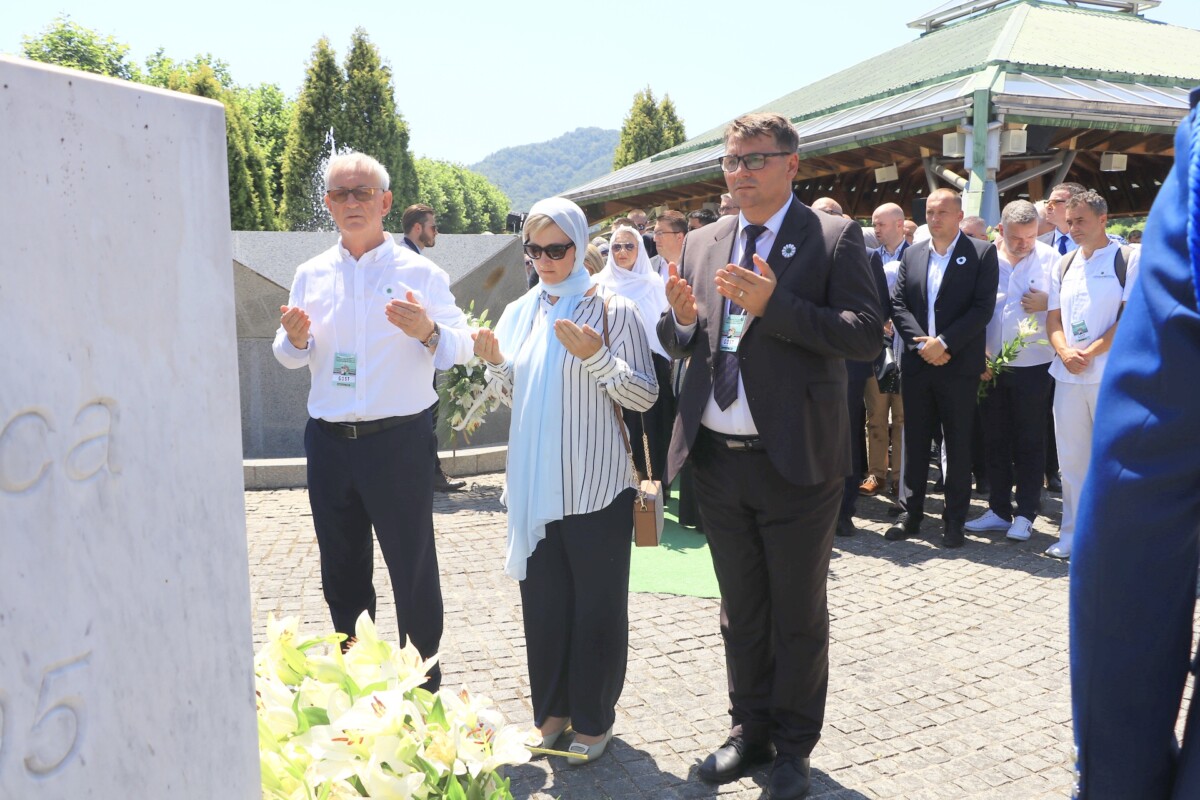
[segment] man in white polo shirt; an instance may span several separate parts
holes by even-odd
[[[988,358],[998,356],[1005,342],[1016,340],[1020,323],[1032,318],[1038,328],[1005,371],[994,377],[989,369],[980,376],[985,382],[995,378],[980,406],[983,424],[989,486],[989,511],[964,526],[969,531],[1005,530],[1008,539],[1028,541],[1039,506],[1045,457],[1045,415],[1051,384],[1049,366],[1056,353],[1046,340],[1046,318],[1051,280],[1060,258],[1055,249],[1037,239],[1039,222],[1036,208],[1029,201],[1015,200],[1004,207],[998,229],[997,246],[999,277],[996,308],[986,330]],[[1016,512],[1014,517],[1012,486],[1016,484]]]
[[[1055,429],[1063,484],[1063,510],[1059,541],[1046,550],[1048,555],[1069,559],[1080,494],[1090,461],[1095,409],[1108,351],[1112,345],[1120,314],[1137,278],[1138,250],[1110,241],[1106,235],[1107,203],[1097,192],[1089,190],[1074,195],[1067,203],[1067,219],[1070,235],[1079,248],[1064,256],[1053,274],[1048,305],[1047,326],[1049,339],[1060,359],[1052,364],[1050,373],[1056,382],[1054,402]]]

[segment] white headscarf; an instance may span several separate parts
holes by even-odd
[[[642,235],[636,229],[626,226],[615,229],[610,240],[610,249],[620,233],[627,232],[633,237],[637,247],[637,256],[633,267],[627,270],[617,265],[614,259],[614,252],[611,248],[605,266],[595,277],[595,282],[611,293],[624,297],[636,305],[641,316],[651,350],[665,358],[670,359],[658,338],[656,330],[659,319],[668,306],[663,280],[652,266],[645,248]]]

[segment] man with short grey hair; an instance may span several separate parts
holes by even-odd
[[[1027,338],[1023,347],[1000,375],[985,368],[980,380],[991,384],[980,404],[989,488],[989,509],[980,517],[965,524],[966,531],[1004,530],[1009,540],[1028,541],[1039,507],[1045,458],[1045,412],[1052,380],[1048,372],[1055,355],[1046,338],[1046,317],[1050,285],[1059,256],[1048,244],[1037,240],[1038,214],[1032,203],[1017,199],[1004,207],[996,239],[999,271],[996,308],[986,330],[988,358],[997,356],[1006,343],[1018,339],[1020,325],[1034,320],[1038,331]],[[1014,516],[1012,486],[1016,484],[1016,508]]]
[[[741,210],[738,202],[728,193],[724,193],[720,195],[720,201],[718,211],[719,216],[737,215]]]
[[[391,576],[399,636],[411,642],[426,660],[439,653],[443,612],[432,517],[434,436],[429,408],[438,399],[433,387],[434,367],[445,369],[473,358],[473,344],[465,317],[450,292],[448,275],[429,260],[398,244],[382,227],[393,201],[387,172],[377,160],[359,152],[332,157],[325,174],[325,203],[341,234],[337,244],[298,267],[272,348],[278,361],[288,369],[308,368],[311,376],[305,444],[308,492],[320,555],[322,588],[337,632],[352,638],[363,610],[375,617],[372,527]],[[435,691],[440,683],[440,666],[432,667],[426,687]]]
[[[965,216],[960,225],[960,230],[969,237],[984,241],[989,241],[987,234],[987,223],[982,217],[975,215]]]

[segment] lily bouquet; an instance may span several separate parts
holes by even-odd
[[[425,662],[410,643],[400,649],[379,639],[367,612],[356,623],[356,639],[343,655],[338,634],[302,639],[295,618],[268,620],[268,642],[254,659],[263,800],[344,800],[361,798],[475,800],[507,800],[512,797],[507,780],[496,774],[500,765],[524,763],[531,757],[526,745],[531,731],[503,724],[487,698],[463,691],[430,693],[420,687],[436,657]]]
[[[461,433],[465,442],[469,443],[471,436],[485,420],[485,416],[500,405],[500,394],[488,384],[486,366],[480,357],[475,356],[465,364],[454,366],[440,375],[437,389],[439,400],[439,437],[448,445],[456,438],[455,434]],[[472,301],[466,313],[468,325],[473,328],[491,328],[491,322],[487,317],[486,309],[476,318]]]
[[[999,353],[987,359],[986,365],[991,374],[991,378],[985,381],[981,381],[977,393],[977,401],[984,399],[989,389],[994,386],[999,375],[1011,368],[1011,364],[1021,351],[1040,330],[1036,318],[1031,314],[1019,322],[1016,336],[1012,339],[1003,343]],[[1044,345],[1049,343],[1045,338],[1040,338],[1031,343]]]

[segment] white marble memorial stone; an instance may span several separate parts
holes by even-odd
[[[259,796],[248,575],[244,522],[224,120],[219,103],[15,59],[0,58],[0,476],[0,798],[96,800],[249,800]]]

